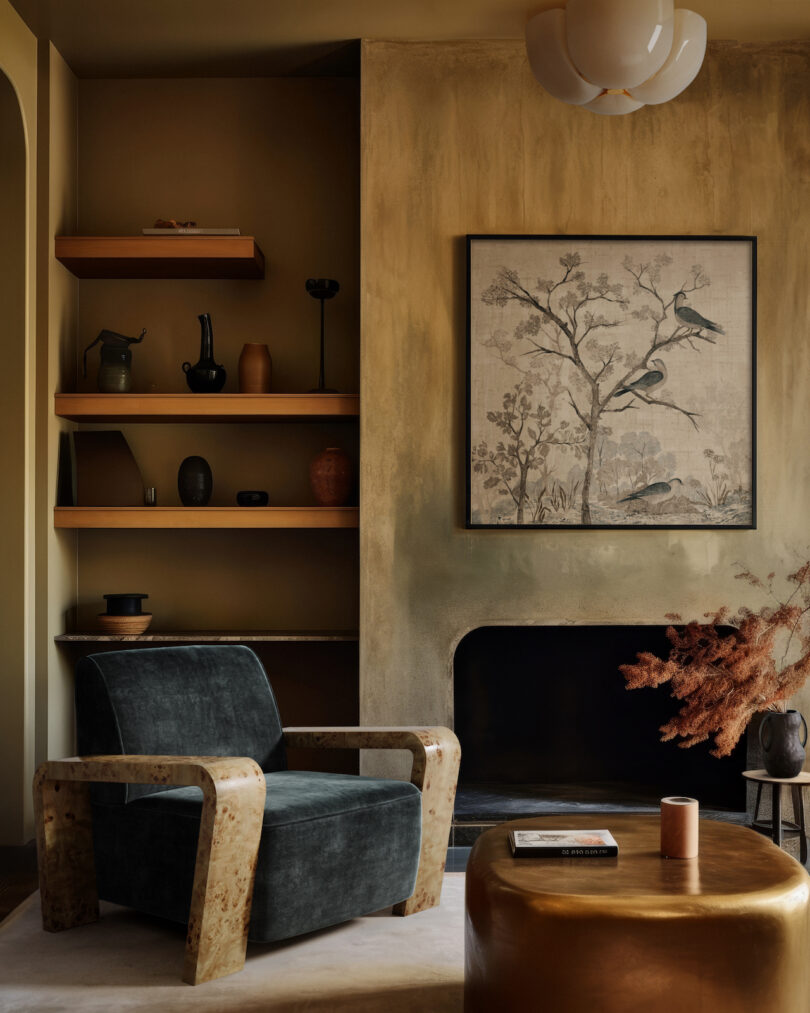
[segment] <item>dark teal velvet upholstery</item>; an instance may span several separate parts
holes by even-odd
[[[292,771],[267,774],[267,795],[249,931],[250,940],[265,942],[283,939],[341,922],[405,899],[413,892],[420,842],[421,797],[412,784],[350,775]],[[94,843],[100,897],[179,922],[187,922],[195,862],[201,795],[200,789],[183,787],[144,797],[127,805],[94,806]]]
[[[261,663],[249,648],[227,647],[163,648],[93,655],[80,662],[77,672],[77,715],[80,753],[149,753],[253,756],[266,772],[267,790],[249,933],[251,940],[267,942],[291,937],[374,911],[407,898],[413,892],[421,840],[421,793],[409,783],[357,776],[286,770],[279,714]],[[93,831],[99,897],[179,922],[187,922],[196,854],[202,794],[198,788],[141,786],[133,792],[93,799]]]
[[[77,745],[79,755],[107,754],[245,756],[254,759],[265,773],[286,768],[280,717],[271,688],[261,663],[253,651],[243,646],[185,646],[104,653],[86,657],[78,662],[76,679]],[[93,801],[130,801],[157,790],[154,785],[105,785],[94,788]]]

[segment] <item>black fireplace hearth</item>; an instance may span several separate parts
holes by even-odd
[[[667,687],[627,691],[618,665],[635,661],[637,652],[646,650],[665,657],[669,649],[664,626],[612,625],[589,626],[486,626],[472,631],[459,643],[454,660],[455,731],[461,743],[462,757],[454,819],[454,844],[469,844],[483,826],[508,819],[551,813],[656,811],[663,795],[689,795],[700,799],[702,816],[746,823],[746,787],[740,773],[746,768],[747,744],[743,739],[730,757],[718,759],[710,755],[711,742],[683,750],[674,742],[661,743],[659,729],[680,707]]]

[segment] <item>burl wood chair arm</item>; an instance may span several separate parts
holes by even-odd
[[[283,729],[285,745],[292,747],[316,748],[387,749],[409,750],[413,757],[411,781],[422,792],[422,836],[418,872],[412,896],[394,907],[394,914],[407,915],[439,905],[460,762],[460,745],[454,733],[446,727],[417,727],[289,727]]]
[[[266,792],[264,773],[251,758],[231,757],[113,755],[78,757],[44,762],[37,770],[33,784],[43,924],[48,931],[58,931],[96,920],[99,913],[93,854],[89,782],[148,783],[159,785],[193,785],[203,789],[203,803],[187,937],[183,981],[197,984],[241,970],[244,965],[249,918]]]

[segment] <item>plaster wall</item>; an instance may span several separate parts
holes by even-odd
[[[77,209],[77,118],[78,84],[76,77],[53,45],[44,43],[42,59],[48,66],[49,136],[47,189],[48,193],[47,233],[41,240],[46,259],[48,305],[44,339],[47,343],[46,400],[47,448],[43,456],[46,468],[47,598],[42,611],[47,618],[47,631],[42,653],[47,660],[47,757],[61,757],[74,753],[73,682],[71,661],[52,638],[64,631],[75,604],[77,591],[77,537],[74,531],[54,529],[51,510],[56,501],[60,446],[73,425],[55,416],[51,409],[54,393],[68,389],[73,377],[73,340],[77,330],[79,302],[78,280],[56,260],[54,254],[54,236],[76,233]]]
[[[3,703],[0,719],[0,844],[19,844],[32,835],[31,779],[33,775],[35,731],[34,642],[33,606],[35,581],[34,528],[35,489],[33,442],[36,406],[35,367],[34,241],[36,222],[36,104],[37,86],[36,41],[7,1],[0,0],[0,220],[4,224],[0,238],[0,304],[3,308],[3,324],[0,345],[3,367],[0,383],[0,424],[3,434],[3,492],[0,502],[0,690]]]
[[[810,44],[712,45],[697,81],[675,101],[622,117],[601,117],[557,102],[542,91],[530,74],[521,41],[436,43],[364,42],[362,78],[361,363],[361,641],[360,716],[363,724],[452,723],[452,656],[463,633],[482,624],[661,622],[667,611],[694,617],[723,604],[758,604],[750,588],[734,580],[736,560],[757,572],[786,571],[806,554],[810,470],[804,446],[809,420],[810,345],[805,339],[810,298],[805,276],[810,224]],[[758,239],[758,529],[751,531],[467,531],[464,527],[465,451],[465,233],[757,235]],[[364,771],[401,773],[400,764],[374,756],[364,761]]]

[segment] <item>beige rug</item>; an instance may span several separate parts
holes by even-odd
[[[445,878],[441,907],[406,918],[393,917],[384,911],[286,943],[249,946],[245,969],[241,973],[193,988],[181,982],[184,929],[110,904],[103,904],[99,922],[57,934],[42,932],[38,893],[31,896],[0,925],[0,1011],[18,1013],[153,1011],[204,1013],[227,1011],[314,1011],[320,1013],[439,1013],[463,1009],[463,873],[449,873]]]

